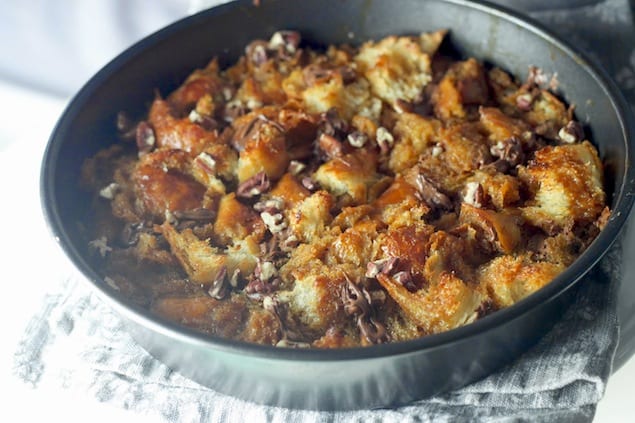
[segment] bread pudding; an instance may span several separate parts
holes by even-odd
[[[319,50],[303,45],[297,31],[278,31],[268,40],[253,40],[236,63],[223,70],[215,59],[193,72],[171,93],[157,93],[145,115],[136,120],[122,112],[113,124],[114,144],[83,163],[81,184],[94,195],[93,216],[85,228],[88,244],[108,286],[156,315],[213,336],[282,347],[343,348],[404,341],[453,329],[513,304],[549,283],[578,257],[599,233],[610,215],[603,186],[602,162],[570,107],[557,97],[554,81],[532,66],[524,83],[497,67],[488,67],[473,58],[458,60],[439,53],[446,30],[413,36],[391,36],[356,47],[341,45]]]

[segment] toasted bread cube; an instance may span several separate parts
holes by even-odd
[[[497,257],[479,269],[479,283],[486,288],[497,306],[502,307],[510,306],[546,285],[565,269],[565,265],[546,262],[533,262],[528,255],[517,256],[506,255]]]
[[[256,240],[260,241],[264,235],[265,229],[265,224],[256,212],[236,199],[235,193],[231,193],[222,197],[219,204],[216,220],[214,224],[214,234],[218,241],[224,245],[230,245],[235,241],[244,239],[249,235],[253,235]]]
[[[480,184],[485,194],[495,208],[500,210],[511,206],[520,200],[520,184],[518,179],[510,175],[498,173],[499,172],[491,173],[487,171],[479,170],[474,173],[473,176],[467,179],[466,184],[472,182],[476,182]]]
[[[219,252],[217,248],[213,247],[207,242],[199,239],[193,233],[191,229],[186,229],[179,233],[173,226],[166,221],[160,228],[162,233],[170,245],[171,251],[175,255],[192,282],[207,285],[212,283],[221,270],[226,264],[226,256]]]
[[[412,292],[389,276],[382,274],[378,274],[378,280],[392,298],[396,302],[407,317],[427,333],[437,333],[449,330],[473,322],[477,317],[477,310],[486,298],[451,272],[443,271],[427,288]]]
[[[457,172],[469,172],[477,169],[488,163],[492,160],[487,140],[480,130],[478,125],[470,123],[453,124],[440,130],[440,141],[445,151],[444,155],[448,165]]]
[[[588,141],[578,144],[546,147],[536,152],[535,159],[526,166],[519,168],[519,176],[529,187],[534,196],[527,207],[522,208],[523,216],[531,223],[547,230],[555,225],[561,227],[569,223],[587,224],[593,222],[600,214],[604,208],[605,196],[603,189],[602,174],[602,166],[596,151]]]
[[[420,156],[424,151],[432,146],[437,141],[437,134],[441,125],[439,121],[433,118],[423,117],[413,113],[401,113],[397,118],[393,132],[397,141],[390,153],[389,168],[395,173],[400,172],[416,164]]]
[[[226,260],[227,275],[231,278],[236,270],[239,270],[242,278],[245,278],[252,274],[256,266],[259,257],[261,253],[259,245],[255,236],[249,235],[243,239],[234,241],[233,245],[227,247],[226,252],[227,257]]]
[[[158,98],[153,101],[149,114],[149,120],[154,131],[155,143],[157,147],[182,150],[187,152],[194,156],[198,154],[207,147],[218,142],[219,136],[217,131],[208,131],[201,126],[191,121],[187,116],[183,118],[176,118],[168,102],[160,98]]]
[[[403,177],[397,177],[392,183],[377,199],[373,204],[374,209],[377,213],[380,220],[391,227],[396,227],[423,223],[422,218],[431,210],[424,202],[419,199],[418,190],[412,185],[405,181]]]
[[[491,107],[481,107],[479,110],[480,122],[489,134],[489,137],[492,144],[496,143],[498,141],[503,141],[515,136],[522,141],[524,133],[529,130],[528,126],[523,120],[515,119],[503,113],[499,108]]]
[[[313,242],[325,233],[332,218],[330,211],[333,205],[333,198],[327,191],[317,191],[297,204],[297,205],[288,211],[288,215],[289,227],[300,241],[309,243]]]
[[[433,100],[435,113],[438,117],[444,120],[449,120],[453,118],[465,118],[467,113],[464,106],[475,105],[481,105],[486,103],[489,97],[489,91],[483,68],[481,64],[473,58],[464,61],[455,63],[446,73],[440,82],[433,96]]]
[[[298,203],[310,195],[310,191],[303,186],[297,179],[297,178],[289,173],[285,173],[269,193],[269,196],[276,198],[282,199],[287,207],[293,207]]]
[[[336,197],[349,196],[353,204],[362,204],[374,200],[370,197],[373,190],[370,188],[376,183],[380,181],[375,169],[376,157],[362,149],[358,154],[347,154],[341,157],[337,157],[327,162],[320,166],[313,176],[318,183]]]
[[[191,176],[189,167],[188,153],[181,150],[164,149],[157,150],[142,157],[132,173],[133,186],[143,212],[158,219],[163,219],[166,212],[190,210],[202,207],[206,188]]]
[[[531,110],[525,114],[525,118],[531,125],[536,126],[536,132],[549,138],[556,139],[559,130],[567,124],[570,119],[570,114],[564,103],[553,94],[545,90],[541,90],[539,96],[533,101]],[[518,95],[524,95],[523,91],[519,90]]]
[[[365,267],[368,262],[372,260],[375,255],[375,246],[373,242],[377,235],[377,230],[378,222],[371,220],[365,220],[358,223],[354,226],[346,230],[338,236],[330,249],[331,255],[340,263],[351,263],[358,267]]]
[[[310,330],[323,334],[331,325],[341,325],[346,317],[344,313],[340,296],[340,286],[346,278],[343,273],[329,267],[318,260],[314,259],[308,262],[304,262],[304,266],[293,271],[293,288],[289,290],[278,292],[278,298],[287,304],[292,315],[297,316],[302,324]]]
[[[256,135],[256,138],[248,141],[239,156],[237,168],[237,174],[239,182],[242,183],[260,172],[264,171],[271,180],[275,180],[281,177],[285,173],[290,161],[286,148],[286,142],[284,137],[278,130],[270,125],[262,125]]]
[[[423,48],[432,49],[428,39],[423,47],[420,39],[413,37],[405,37],[389,36],[378,42],[367,42],[360,49],[359,53],[354,59],[359,69],[370,83],[373,93],[388,103],[394,105],[397,100],[413,101],[421,93],[423,89],[431,80],[431,73],[430,56]]]
[[[516,248],[521,241],[521,233],[517,217],[506,213],[485,209],[475,207],[466,203],[461,204],[460,221],[468,223],[481,230],[487,240],[492,243],[501,252],[509,254]]]
[[[302,99],[306,108],[309,112],[314,114],[323,113],[332,108],[336,108],[342,118],[349,120],[356,115],[361,115],[369,118],[374,121],[378,121],[381,113],[381,101],[371,96],[369,82],[363,79],[360,79],[345,85],[340,75],[336,75],[325,81],[317,83],[305,89],[302,93]]]

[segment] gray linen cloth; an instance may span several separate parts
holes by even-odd
[[[167,422],[223,421],[327,422],[412,421],[543,421],[576,422],[593,420],[597,403],[604,394],[619,336],[616,313],[617,295],[621,279],[621,242],[617,242],[605,258],[581,283],[573,304],[566,312],[562,320],[535,346],[510,365],[482,380],[461,389],[398,408],[331,413],[327,412],[292,410],[253,404],[212,391],[174,372],[148,354],[130,337],[117,314],[92,293],[77,274],[70,274],[61,283],[58,290],[46,297],[39,312],[31,320],[14,354],[13,373],[31,386],[54,386],[71,391],[88,393],[96,399],[129,410],[132,414]],[[635,39],[628,2],[620,0],[608,0],[599,2],[583,1],[584,6],[568,6],[543,8],[530,14],[552,27],[607,68],[622,88],[631,104],[635,104]],[[520,8],[531,7],[532,1],[507,2]]]

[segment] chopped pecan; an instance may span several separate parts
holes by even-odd
[[[448,196],[439,191],[423,174],[418,174],[416,178],[416,183],[418,192],[420,195],[422,200],[432,208],[438,208],[444,210],[451,210],[453,207],[452,203]]]
[[[273,198],[258,202],[253,205],[254,210],[261,212],[268,212],[269,214],[273,214],[280,213],[284,208],[284,201],[279,198],[275,197]]]
[[[417,288],[413,280],[412,275],[410,271],[400,271],[392,275],[394,281],[395,281],[410,291],[413,292],[417,290]]]
[[[133,122],[125,112],[118,112],[116,119],[116,125],[119,135],[122,139],[127,141],[132,140],[136,138],[137,125]]]
[[[280,212],[276,213],[272,213],[268,211],[263,211],[260,215],[265,225],[269,231],[273,234],[278,233],[287,228],[287,223],[284,219],[284,215]]]
[[[99,191],[99,195],[104,198],[110,200],[112,200],[117,192],[118,192],[120,188],[119,184],[113,182],[103,188]]]
[[[259,298],[264,294],[270,293],[277,289],[282,284],[274,264],[270,261],[258,260],[257,264],[251,277],[251,279],[245,287],[245,292],[252,298]]]
[[[256,40],[247,45],[245,49],[245,54],[247,59],[257,66],[264,64],[269,58],[268,48],[268,44],[264,41],[260,40]]]
[[[106,236],[101,237],[93,240],[88,243],[88,247],[93,250],[97,251],[102,258],[106,256],[112,249],[108,244],[108,240]]]
[[[188,116],[189,120],[193,123],[197,124],[208,131],[212,131],[219,128],[218,122],[213,118],[209,116],[199,113],[196,109],[192,109]]]
[[[319,134],[318,142],[318,146],[320,150],[327,159],[331,159],[342,156],[342,143],[338,139],[331,135],[325,133]]]
[[[333,70],[324,68],[320,63],[314,63],[304,68],[302,73],[305,82],[308,87],[312,86],[318,83],[326,81],[332,77]]]
[[[252,177],[248,179],[239,185],[236,190],[236,196],[243,198],[251,198],[260,195],[269,190],[271,185],[269,179],[267,175],[263,170]]]
[[[277,51],[280,56],[287,57],[294,54],[298,50],[301,40],[300,32],[288,30],[280,30],[273,34],[268,44],[268,49]]]
[[[431,151],[432,157],[439,157],[444,151],[444,150],[443,146],[439,144],[435,144],[432,148]]]
[[[189,210],[178,210],[173,212],[173,216],[179,221],[184,220],[201,221],[206,222],[210,222],[214,220],[216,216],[216,211],[204,208],[196,208]]]
[[[373,300],[371,296],[365,288],[359,286],[346,277],[346,281],[342,285],[340,294],[346,314],[355,317],[357,327],[364,338],[369,342],[373,344],[388,342],[389,338],[385,326],[374,318],[372,306]]]
[[[402,113],[412,113],[414,110],[414,105],[411,103],[405,100],[401,99],[397,99],[395,102],[394,107],[395,111],[396,111],[401,114]]]
[[[581,124],[576,121],[570,120],[565,126],[560,129],[558,133],[558,137],[562,142],[570,144],[576,143],[582,141],[584,138],[584,132]]]
[[[128,246],[132,246],[137,244],[139,240],[140,233],[145,232],[152,232],[152,224],[149,222],[127,222],[124,226],[121,232],[120,238],[123,245]]]
[[[348,135],[347,139],[350,145],[357,148],[361,148],[365,145],[368,140],[368,136],[364,133],[360,131],[354,131]]]
[[[392,134],[387,129],[383,127],[379,127],[376,132],[376,140],[382,154],[387,154],[391,150],[394,143],[394,138]]]
[[[138,149],[139,155],[143,155],[150,152],[154,148],[156,141],[155,133],[153,129],[147,121],[141,121],[136,128],[136,144]]]
[[[535,97],[532,92],[528,92],[518,95],[516,98],[516,106],[519,110],[524,111],[530,111],[532,107]]]
[[[515,136],[499,142],[490,148],[490,152],[492,156],[508,163],[510,167],[514,167],[520,164],[524,161],[524,155],[521,140]]]
[[[276,344],[277,347],[305,348],[310,347],[310,344],[298,340],[302,338],[300,335],[290,328],[286,318],[286,314],[277,298],[270,296],[264,296],[262,302],[263,308],[272,314],[276,319],[278,321],[281,333],[281,339]]]
[[[333,107],[321,114],[319,124],[319,132],[339,138],[343,138],[344,134],[348,133],[348,124],[345,120],[340,117],[337,109]]]
[[[303,69],[303,77],[305,82],[308,86],[312,86],[327,81],[338,74],[342,79],[342,81],[345,85],[355,81],[357,75],[354,69],[349,66],[343,66],[333,69],[325,67],[323,64],[317,63],[308,66]]]
[[[320,188],[316,181],[309,177],[304,177],[301,179],[301,183],[303,187],[312,192],[316,191]]]
[[[227,277],[227,270],[224,265],[219,271],[207,293],[212,297],[219,300],[226,298],[230,291],[228,284]]]
[[[482,187],[480,183],[476,182],[468,182],[466,185],[465,193],[463,198],[464,202],[478,208],[482,208],[485,204],[485,195]]]
[[[293,175],[297,175],[301,173],[306,167],[307,166],[303,163],[297,160],[291,160],[288,167],[288,172]]]
[[[391,257],[382,259],[367,263],[366,277],[372,279],[376,277],[380,273],[391,275],[395,270],[398,265],[399,261],[398,257]]]
[[[216,160],[212,156],[205,152],[202,152],[193,160],[193,164],[201,169],[206,173],[213,176],[216,172]]]
[[[282,252],[288,253],[294,250],[300,243],[300,241],[294,233],[288,228],[277,234],[278,244],[279,247]]]

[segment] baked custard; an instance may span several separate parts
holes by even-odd
[[[157,92],[146,115],[136,120],[121,113],[116,122],[119,140],[84,163],[81,184],[94,194],[93,216],[86,227],[88,243],[106,283],[123,296],[164,318],[215,336],[282,347],[344,348],[408,340],[453,329],[513,304],[547,284],[575,260],[601,230],[610,215],[603,186],[603,165],[570,108],[555,94],[554,81],[532,66],[524,83],[497,67],[486,67],[473,58],[458,61],[438,53],[447,31],[410,36],[391,36],[356,47],[345,45],[319,50],[303,46],[298,32],[278,31],[269,40],[253,40],[237,62],[223,71],[216,60],[193,72],[178,88],[164,96]]]

